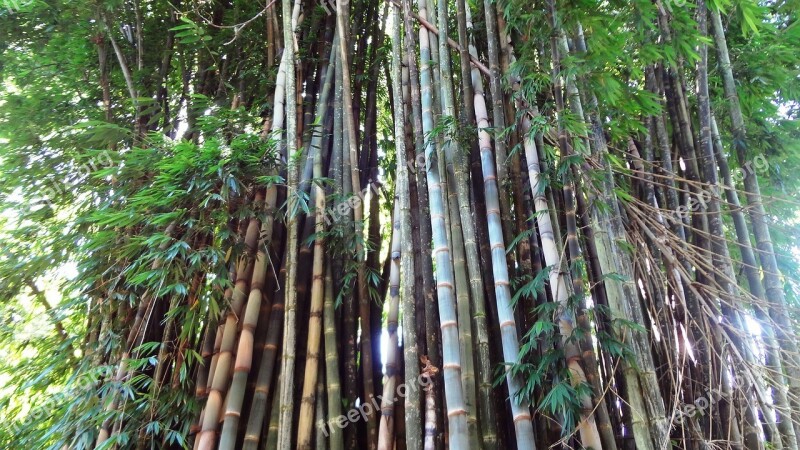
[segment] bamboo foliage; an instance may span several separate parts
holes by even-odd
[[[114,377],[114,381],[121,382],[128,376],[128,368],[127,363],[134,345],[140,337],[146,313],[150,308],[153,299],[151,293],[145,293],[139,303],[133,325],[128,335],[126,343],[128,349],[121,355],[120,362]],[[96,442],[96,447],[98,447],[107,441],[111,435],[111,424],[110,420],[105,420],[101,427]],[[118,393],[114,392],[106,407],[107,411],[115,411],[119,404]],[[175,224],[171,224],[167,227],[166,234],[169,235],[175,229]],[[162,263],[161,261],[155,261],[151,264],[154,269],[159,267]],[[166,248],[169,242],[163,242],[160,247]]]

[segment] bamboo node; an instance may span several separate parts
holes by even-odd
[[[460,409],[456,409],[449,411],[448,412],[448,417],[451,417],[463,415],[467,415],[467,411],[462,408],[458,408]]]

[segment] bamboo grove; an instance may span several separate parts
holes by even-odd
[[[0,15],[0,209],[0,315],[2,448],[103,449],[543,449],[797,449],[800,438],[800,356],[798,352],[800,128],[800,4],[786,0],[495,0],[272,0],[94,0],[85,2],[37,1],[4,2]]]

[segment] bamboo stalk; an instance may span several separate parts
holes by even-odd
[[[322,327],[322,313],[324,298],[324,285],[323,276],[324,254],[325,210],[326,200],[324,188],[322,186],[323,168],[322,160],[321,133],[319,129],[313,132],[308,152],[313,152],[313,178],[318,181],[314,184],[315,196],[315,229],[314,250],[312,268],[312,285],[305,374],[298,427],[298,448],[308,449],[312,448],[314,406],[317,400],[315,396],[319,363],[320,339]],[[333,79],[336,59],[336,52],[331,51],[326,71],[325,82],[317,106],[316,115],[320,121],[324,120]]]
[[[743,180],[751,223],[756,240],[757,252],[763,271],[765,294],[769,304],[769,313],[776,326],[776,337],[780,346],[784,349],[783,355],[787,362],[788,374],[800,368],[800,355],[798,351],[797,339],[787,312],[787,305],[771,236],[762,199],[757,175],[754,170],[746,170]],[[741,166],[746,168],[747,160],[747,140],[745,124],[739,100],[725,35],[719,10],[711,7],[712,30],[718,58],[718,63],[722,76],[723,86],[732,126],[733,149]],[[800,378],[792,375],[789,379],[789,387],[795,436],[800,436]]]
[[[358,161],[357,141],[353,105],[348,49],[350,41],[348,22],[345,15],[349,13],[349,0],[342,0],[336,3],[337,32],[339,36],[340,46],[340,58],[342,62],[342,76],[344,120],[348,143],[352,193],[361,191]],[[360,206],[353,209],[356,237],[356,248],[359,312],[361,331],[361,365],[363,376],[365,401],[370,401],[374,397],[373,374],[370,321],[370,308],[363,246],[361,237],[363,233],[363,210]],[[367,419],[368,437],[367,441],[369,449],[374,449],[377,441],[377,418],[372,416]]]
[[[730,306],[738,297],[735,286],[735,277],[723,229],[717,168],[713,147],[711,127],[711,112],[708,82],[708,45],[703,41],[699,45],[699,60],[697,64],[697,79],[698,93],[697,97],[700,129],[700,144],[704,181],[709,184],[710,199],[707,203],[707,211],[712,253],[712,265],[718,269],[714,276],[727,295],[729,303],[721,300],[721,310],[735,328],[739,330],[745,330],[740,314]],[[747,402],[739,401],[739,408],[744,410],[743,436],[745,447],[749,449],[761,449],[761,435],[757,427],[758,420],[754,406]],[[697,22],[701,37],[707,37],[707,12],[705,0],[697,0]],[[751,381],[740,365],[733,367],[738,384],[746,395],[753,390]],[[747,336],[743,339],[738,335],[731,335],[735,345],[739,348],[747,362],[752,363],[754,359],[750,350]],[[769,416],[768,412],[764,410],[764,416]]]
[[[323,171],[322,164],[322,130],[316,126],[311,133],[311,137],[307,145],[308,159],[312,162],[313,182],[314,189],[312,197],[315,204],[315,219],[313,223],[307,218],[304,236],[310,232],[309,228],[313,225],[315,229],[315,238],[312,267],[312,277],[308,334],[305,373],[300,410],[300,420],[298,426],[298,447],[308,449],[312,447],[315,397],[319,362],[319,354],[324,288],[322,267],[324,251],[324,239],[326,212],[325,206],[326,200],[322,182]],[[324,123],[327,117],[328,105],[335,71],[336,53],[331,51],[328,57],[328,63],[325,67],[324,83],[316,107],[315,118],[320,123]],[[301,183],[305,184],[305,175]],[[336,45],[336,38],[332,44]],[[301,260],[307,261],[308,257]]]
[[[454,157],[454,171],[461,223],[466,254],[470,289],[470,316],[474,322],[473,326],[476,351],[479,402],[477,402],[477,409],[483,446],[488,449],[493,448],[497,445],[496,415],[492,395],[491,364],[489,354],[489,342],[487,319],[485,307],[484,282],[481,268],[477,234],[471,206],[469,176],[465,171],[468,166],[464,149],[456,149]],[[462,77],[466,77],[464,84],[470,88],[463,91],[466,112],[474,122],[474,96],[472,89],[469,65],[461,53],[461,65],[467,69],[462,71]],[[456,4],[465,9],[463,17],[459,15],[459,29],[464,28],[464,32],[471,27],[468,8],[459,0]]]
[[[435,401],[436,397],[434,391],[435,385],[434,381],[439,369],[431,364],[427,358],[422,358],[422,361],[425,366],[422,371],[422,375],[426,380],[426,385],[424,389],[425,393],[425,427],[424,450],[434,450],[436,447],[436,425],[437,423]]]
[[[329,422],[322,424],[325,430],[331,430],[326,434],[330,450],[342,450],[344,446],[342,430],[337,426],[333,426],[332,421],[341,416],[342,405],[338,355],[336,339],[333,281],[330,264],[327,264],[325,283],[325,298],[323,306],[323,313],[325,360],[325,369],[327,385],[327,415]],[[317,439],[321,439],[319,433]]]
[[[400,296],[401,246],[400,210],[399,200],[396,196],[395,201],[391,251],[390,255],[391,261],[389,292],[389,303],[386,323],[388,338],[385,371],[385,378],[381,403],[381,416],[379,428],[378,450],[392,450],[394,446],[394,435],[395,389],[399,379],[398,368],[399,363],[398,330]],[[399,55],[394,54],[392,59],[397,59],[399,69]]]
[[[326,375],[325,372],[320,372],[315,389],[315,399],[316,403],[315,408],[315,423],[320,424],[324,424],[326,415],[325,398],[326,397],[325,388]],[[325,436],[321,433],[316,433],[314,450],[328,450],[328,445]]]
[[[433,140],[429,139],[425,149],[427,178],[430,206],[430,217],[433,236],[433,257],[436,262],[437,293],[443,353],[443,368],[445,383],[445,394],[449,424],[449,441],[451,447],[463,449],[468,447],[466,411],[461,380],[461,369],[452,267],[445,220],[445,210],[438,164],[435,156],[436,150]],[[420,80],[422,103],[422,124],[424,134],[430,133],[434,126],[433,111],[433,96],[434,90],[432,76],[430,38],[427,31],[420,29],[419,38],[421,67]],[[425,18],[426,4],[425,0],[418,0],[419,15]]]
[[[513,224],[510,204],[509,200],[510,196],[509,186],[506,182],[508,177],[506,165],[508,158],[505,132],[506,124],[504,98],[504,93],[502,87],[502,76],[499,59],[500,51],[496,10],[491,0],[483,0],[484,9],[490,74],[489,83],[491,97],[492,125],[495,131],[494,144],[495,169],[497,178],[499,206],[501,215],[500,217],[504,242],[513,242]],[[508,259],[510,263],[513,259],[513,255],[509,252]]]
[[[448,137],[443,147],[443,151],[447,169],[447,202],[450,221],[450,231],[455,280],[456,304],[459,319],[458,328],[462,367],[462,382],[464,390],[470,448],[478,449],[481,445],[477,416],[477,394],[475,380],[473,341],[470,305],[471,295],[480,297],[472,302],[483,302],[482,281],[477,259],[477,248],[474,243],[474,232],[470,207],[467,180],[464,173],[463,150],[456,147],[453,137]],[[449,48],[445,39],[439,39],[439,68],[442,95],[441,100],[442,117],[449,117],[455,120],[455,110]],[[447,0],[438,0],[437,5],[439,26],[443,29],[448,29]],[[467,275],[465,242],[470,242],[471,269]],[[478,277],[477,284],[473,277]]]
[[[282,288],[286,287],[286,262],[284,257],[280,266],[278,284],[267,327],[267,334],[260,363],[256,377],[256,383],[243,442],[243,449],[255,449],[261,437],[262,423],[270,390],[277,352],[277,347],[281,335],[284,316],[284,306],[285,292]],[[275,109],[270,125],[272,133],[279,133],[283,127],[285,119],[284,111],[285,107],[286,89],[287,54],[285,52],[280,63],[274,96]],[[273,186],[268,189],[267,198],[268,209],[273,212],[277,201],[277,189]],[[262,236],[271,236],[270,230],[274,225],[274,216],[269,216],[264,224],[270,227],[263,231]],[[268,256],[268,247],[265,242],[263,248],[259,248],[259,259],[264,251],[264,257]]]
[[[427,357],[435,363],[441,363],[441,331],[437,326],[439,322],[438,309],[434,295],[433,262],[429,250],[432,239],[432,223],[427,218],[430,212],[428,187],[424,161],[425,155],[425,147],[423,135],[420,76],[416,58],[416,41],[412,24],[410,20],[411,4],[410,0],[403,0],[403,11],[405,31],[405,46],[408,65],[409,91],[411,115],[411,127],[414,137],[414,147],[407,149],[407,153],[414,155],[415,179],[413,181],[406,170],[402,180],[408,179],[409,192],[416,180],[417,207],[412,211],[410,202],[406,205],[404,197],[406,193],[401,188],[401,231],[408,237],[403,221],[406,214],[413,214],[412,219],[418,223],[420,241],[415,243],[415,255],[413,261],[410,257],[401,261],[401,280],[408,280],[411,272],[421,273],[422,284],[414,287],[424,295],[411,305],[412,292],[403,290],[400,299],[410,302],[402,307],[407,321],[410,325],[412,320],[417,321],[415,329],[420,330],[419,320],[423,322],[421,332],[413,331],[404,327],[404,342],[414,342],[424,338],[425,342],[419,346],[427,350]],[[404,405],[406,440],[406,445],[409,450],[418,450],[423,447],[427,431],[423,424],[422,401],[416,396]],[[417,346],[408,346],[404,354],[404,370],[406,383],[416,383],[414,377],[419,375],[418,364],[421,349]],[[424,306],[417,310],[420,300]],[[403,283],[401,287],[410,286],[410,283]],[[434,408],[438,407],[434,401]]]
[[[261,432],[261,420],[269,386],[278,338],[273,331],[279,333],[280,328],[276,322],[283,320],[283,294],[276,296],[269,318],[268,336],[258,372],[254,397],[245,434],[243,448],[257,445]],[[254,270],[254,280],[253,287],[257,289],[248,301],[248,308],[251,308],[250,302],[262,302],[264,279],[268,255],[268,248],[274,226],[273,212],[277,203],[277,190],[275,186],[269,186],[266,197],[267,215],[260,233],[262,237],[256,259],[256,265],[263,264],[260,270]],[[286,93],[285,87],[287,55],[283,54],[279,68],[274,96],[274,113],[269,125],[270,132],[277,133],[282,129],[285,118],[284,114]],[[220,441],[220,448],[232,448],[238,429],[238,415],[232,410],[230,415],[226,414],[227,429],[223,423],[223,434],[228,436]],[[247,377],[251,368],[247,368],[247,373],[233,377],[237,378],[233,404],[241,408],[239,396],[244,396]],[[250,366],[253,361],[239,360],[238,353],[235,373],[244,372],[244,363]],[[252,359],[253,347],[246,351],[251,356],[241,356]],[[281,272],[285,274],[285,267],[281,267]],[[267,136],[267,128],[262,136]],[[252,336],[252,329],[247,333]],[[278,290],[284,285],[280,283]],[[242,344],[246,345],[247,338]],[[257,324],[252,323],[252,328]]]
[[[296,335],[295,324],[297,291],[296,286],[298,269],[297,264],[299,242],[298,237],[298,218],[295,214],[298,198],[295,190],[299,188],[296,157],[297,143],[297,109],[295,101],[297,90],[295,83],[295,37],[294,32],[299,14],[300,0],[295,0],[293,11],[290,0],[282,0],[282,9],[284,44],[284,55],[286,62],[286,133],[287,179],[287,208],[286,287],[284,318],[284,333],[279,401],[279,417],[276,448],[282,450],[290,450],[292,443],[292,413],[293,409]]]
[[[242,413],[242,404],[246,393],[248,377],[252,368],[252,363],[254,347],[254,335],[261,312],[261,305],[264,298],[263,292],[268,268],[269,256],[267,252],[271,240],[274,224],[274,217],[269,214],[275,210],[277,199],[277,189],[274,185],[267,188],[265,201],[267,216],[261,225],[259,233],[260,239],[256,256],[250,287],[250,293],[245,309],[236,357],[233,377],[228,396],[219,446],[219,450],[228,449],[233,449],[235,445],[239,426],[239,419]]]
[[[325,211],[325,192],[319,182],[315,186],[316,193],[315,208],[315,231],[312,287],[305,373],[298,428],[297,448],[307,450],[312,448],[315,397],[319,362],[320,341],[322,329],[322,315],[324,292],[323,268],[324,258],[324,240],[323,236],[325,231],[324,217]],[[318,180],[322,179],[322,149],[315,150],[314,165],[314,178]],[[332,75],[333,64],[330,64],[328,73]]]
[[[280,418],[280,396],[277,392],[273,399],[269,419],[266,424],[267,431],[264,443],[260,446],[260,450],[274,449],[277,448],[279,436]],[[282,383],[281,379],[283,375],[279,373],[277,381],[280,386]]]
[[[492,271],[494,279],[497,309],[503,343],[503,355],[517,445],[519,449],[535,449],[535,442],[529,404],[517,396],[522,387],[519,378],[512,375],[509,366],[517,363],[519,351],[519,342],[511,302],[511,296],[502,227],[500,217],[501,213],[497,180],[492,152],[492,142],[488,130],[489,125],[482,80],[477,70],[473,69],[472,78],[475,98],[474,103],[477,124],[487,212],[486,219],[488,226],[492,258]]]
[[[797,448],[797,442],[791,419],[791,407],[789,403],[787,388],[790,382],[784,375],[779,347],[775,335],[768,313],[763,306],[767,304],[766,295],[762,283],[754,253],[750,241],[750,235],[735,187],[733,183],[716,122],[713,116],[710,123],[715,156],[725,188],[726,197],[729,204],[728,208],[733,221],[742,260],[742,266],[748,281],[749,290],[754,298],[753,305],[765,341],[766,363],[769,369],[766,378],[771,380],[775,408],[783,419],[788,416],[789,420],[780,420],[776,425],[770,417],[764,417],[763,421],[778,427],[780,434],[775,433],[772,443],[777,448],[781,448],[784,440],[787,448]]]
[[[254,267],[253,255],[256,251],[261,224],[255,218],[248,221],[245,239],[246,254],[238,263],[236,283],[233,289],[230,308],[227,314],[222,331],[222,337],[218,361],[211,380],[211,385],[203,419],[197,445],[198,450],[212,450],[216,443],[219,422],[228,401],[226,396],[231,378],[231,371],[234,367],[234,352],[236,348],[236,343],[238,323],[246,303],[251,304],[247,300],[250,286],[250,282]],[[247,317],[251,322],[256,321],[260,305],[260,297],[258,305],[250,308]],[[243,351],[252,353],[252,329],[249,338],[245,339]],[[241,369],[249,365],[252,354],[241,359],[237,356],[237,360],[242,364]],[[256,193],[255,204],[262,202],[264,193]],[[243,386],[240,381],[236,388],[241,389]]]
[[[271,389],[273,376],[276,366],[276,359],[278,355],[278,345],[282,332],[283,325],[286,269],[284,261],[280,270],[279,281],[270,315],[267,335],[264,347],[264,352],[258,372],[252,403],[243,442],[243,450],[255,450],[261,438],[262,429],[267,406],[267,402]]]

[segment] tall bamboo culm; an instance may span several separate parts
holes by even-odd
[[[313,172],[315,196],[315,226],[310,313],[309,321],[304,382],[301,401],[298,428],[297,449],[311,450],[314,437],[314,409],[317,402],[316,389],[318,378],[319,357],[323,324],[323,307],[325,292],[324,277],[325,247],[324,243],[326,204],[325,190],[322,186],[323,171],[322,140],[321,131],[317,128],[313,133],[309,150],[313,155]],[[317,105],[317,117],[320,122],[324,122],[335,67],[336,53],[332,50],[326,71],[325,80]],[[323,438],[318,435],[317,440]]]
[[[350,46],[349,17],[349,0],[336,1],[336,27],[339,38],[339,57],[341,61],[343,100],[343,125],[345,129],[346,150],[349,150],[350,178],[353,194],[361,191],[355,123],[351,83],[349,50]],[[353,209],[353,215],[356,237],[357,235],[355,254],[357,261],[357,277],[359,313],[361,332],[361,366],[363,377],[363,399],[370,401],[374,397],[372,352],[370,318],[370,308],[363,243],[363,208],[359,205]],[[378,427],[376,415],[367,418],[367,443],[369,449],[374,449],[377,443]]]
[[[787,372],[792,373],[800,369],[800,353],[798,353],[797,336],[792,332],[793,326],[787,312],[787,305],[780,273],[766,216],[757,175],[754,170],[746,170],[743,181],[751,224],[756,240],[757,253],[763,272],[765,293],[769,303],[769,314],[776,326],[776,337],[785,357]],[[748,140],[744,121],[721,17],[719,9],[710,7],[713,36],[717,52],[718,63],[722,78],[725,97],[731,121],[733,149],[741,167],[747,167],[748,162],[747,145]],[[795,436],[800,436],[800,377],[789,376],[789,389],[792,408],[791,418],[794,425]]]
[[[295,40],[294,31],[299,13],[300,1],[295,0],[294,9],[290,0],[282,0],[282,7],[284,49],[286,64],[286,121],[287,207],[286,286],[284,321],[284,332],[279,402],[277,439],[276,448],[282,450],[289,450],[292,445],[292,416],[293,408],[296,347],[296,302],[297,296],[296,285],[298,269],[297,264],[299,242],[298,233],[298,219],[295,215],[297,210],[298,195],[297,191],[299,187],[297,162],[295,153],[297,149],[297,105],[295,101],[297,95],[295,71]]]
[[[474,105],[477,124],[487,212],[487,219],[492,258],[492,271],[494,278],[498,316],[503,343],[503,353],[504,363],[508,365],[517,363],[519,352],[519,343],[514,315],[511,306],[511,295],[503,232],[500,217],[500,206],[491,137],[488,130],[489,125],[482,80],[478,68],[472,68],[472,81],[474,92]],[[535,444],[530,407],[526,402],[518,397],[521,387],[521,381],[510,373],[507,366],[506,375],[518,449],[535,449]]]
[[[318,430],[324,433],[327,438],[330,450],[343,450],[344,446],[342,429],[334,425],[329,421],[342,415],[341,389],[336,334],[336,321],[334,305],[335,297],[330,261],[326,266],[325,291],[325,299],[323,307],[323,312],[325,360],[327,404],[329,422],[318,424]],[[325,439],[319,433],[317,439]]]
[[[477,363],[477,386],[479,398],[476,413],[479,419],[481,437],[484,448],[488,449],[497,446],[496,414],[494,405],[491,366],[489,351],[489,338],[486,309],[485,287],[481,268],[479,247],[470,195],[470,183],[468,171],[468,153],[476,151],[477,147],[460,149],[452,152],[460,215],[465,247],[470,288],[470,315],[473,321],[473,337],[476,350],[475,359]],[[464,0],[456,0],[460,45],[465,46],[459,53],[464,90],[463,95],[464,113],[474,121],[474,94],[472,88],[470,54],[472,44],[466,35],[473,29],[470,7]]]
[[[232,290],[230,308],[227,313],[224,324],[221,330],[222,335],[219,356],[215,369],[210,376],[211,386],[208,399],[206,403],[200,433],[195,444],[199,450],[212,450],[217,443],[217,431],[222,414],[229,385],[231,371],[234,367],[234,353],[236,349],[238,324],[248,296],[250,277],[253,271],[253,257],[245,255],[238,263],[236,281]],[[259,221],[252,219],[248,222],[245,234],[245,246],[247,254],[255,255],[260,227]],[[255,203],[263,202],[263,192],[256,195]],[[256,308],[255,317],[251,317],[254,321],[258,313]]]
[[[444,384],[449,428],[449,440],[451,448],[465,449],[469,447],[467,429],[467,416],[461,379],[461,366],[452,264],[447,234],[445,199],[443,197],[434,139],[427,139],[425,153],[426,168],[430,207],[430,216],[433,238],[433,257],[435,261],[439,315],[442,339]],[[419,35],[420,55],[420,80],[422,107],[422,120],[423,132],[427,135],[434,129],[432,64],[428,31],[421,27]],[[424,17],[427,6],[425,0],[418,0],[419,15]]]
[[[251,370],[254,348],[254,334],[258,323],[261,310],[261,305],[265,297],[263,291],[267,274],[269,257],[267,252],[271,239],[274,221],[272,214],[276,205],[277,197],[277,188],[273,186],[268,186],[265,199],[266,213],[260,232],[261,238],[259,242],[252,277],[249,296],[245,309],[236,357],[232,382],[229,391],[220,442],[218,448],[222,450],[234,449],[238,431],[239,419],[242,414],[242,405],[247,385],[247,380]]]
[[[476,296],[483,302],[482,280],[478,264],[477,246],[474,239],[474,231],[469,196],[469,184],[465,174],[466,166],[463,155],[466,149],[459,148],[458,139],[449,135],[443,144],[443,151],[447,176],[447,201],[450,219],[451,242],[456,290],[459,337],[461,348],[462,376],[467,414],[470,449],[480,449],[481,443],[477,412],[477,394],[475,378],[474,339],[472,328],[471,297]],[[441,87],[441,109],[443,118],[455,119],[455,102],[453,96],[453,87],[449,41],[444,37],[438,40],[439,48],[439,68]],[[438,25],[442,29],[448,29],[449,20],[446,0],[437,0]],[[475,278],[479,280],[477,285]]]
[[[389,279],[389,301],[386,326],[388,337],[385,371],[385,380],[383,386],[383,395],[381,401],[381,418],[379,424],[379,431],[378,450],[393,450],[395,443],[395,404],[394,393],[399,377],[399,364],[398,329],[400,302],[401,243],[399,201],[395,197],[394,218],[392,229],[392,244],[390,253],[391,265]]]
[[[411,0],[402,0],[404,32],[404,47],[408,66],[409,90],[409,117],[414,146],[406,149],[406,153],[414,156],[414,177],[403,167],[398,168],[398,180],[403,182],[400,189],[401,213],[401,233],[411,233],[411,224],[406,225],[405,218],[412,215],[412,201],[405,202],[405,185],[411,186],[416,183],[416,200],[413,220],[419,224],[419,241],[414,244],[414,258],[401,259],[401,299],[407,327],[403,327],[404,342],[425,341],[418,345],[406,347],[404,353],[404,369],[406,383],[416,383],[420,374],[417,363],[422,355],[422,347],[427,352],[426,356],[440,364],[441,358],[438,308],[434,297],[433,262],[429,249],[432,238],[431,222],[425,219],[429,214],[427,178],[424,161],[425,149],[423,133],[420,78],[414,29],[411,19]],[[423,425],[423,405],[425,401],[415,395],[406,399],[404,407],[407,449],[420,450],[428,433],[428,427]],[[415,289],[410,291],[410,276],[415,273]],[[438,433],[434,426],[432,433]],[[414,299],[418,294],[422,298]]]

